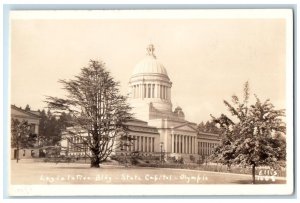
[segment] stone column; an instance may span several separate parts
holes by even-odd
[[[178,135],[174,134],[174,141],[175,145],[174,149],[174,153],[177,153],[177,136]]]
[[[190,147],[190,154],[192,154],[192,137],[190,135],[190,143],[189,141]]]
[[[188,143],[187,145],[188,141],[188,136],[185,136],[185,153],[188,154]]]
[[[155,138],[152,138],[152,150],[154,153],[154,150]]]
[[[174,136],[175,135],[171,134],[171,153],[174,153]]]
[[[148,83],[144,84],[146,85],[146,93],[145,98],[148,98]]]
[[[144,86],[142,82],[140,86],[141,86],[140,89],[141,97],[143,100],[144,96],[143,91]]]
[[[136,136],[132,136],[133,139],[131,143],[132,145],[132,151],[135,151],[135,139],[134,141],[135,137]]]
[[[192,148],[192,154],[194,154],[194,137],[192,137],[192,144],[191,142]]]
[[[144,137],[144,152],[147,152],[147,137]]]
[[[142,151],[142,136],[140,136],[139,141],[139,151],[143,152]]]
[[[150,136],[148,139],[148,151],[151,152],[152,152],[151,143],[152,145],[152,138]]]
[[[189,151],[190,146],[189,145],[189,137],[191,136],[187,136],[187,141],[186,139],[187,144],[186,142],[187,146],[187,154],[191,153]]]
[[[194,137],[192,137],[192,154],[194,154],[195,146],[194,141]]]
[[[180,144],[181,139],[180,141],[180,135],[178,133],[177,137],[178,135],[177,139],[178,139],[177,143],[178,141],[178,147],[177,152],[180,153],[180,147],[181,149]]]
[[[158,84],[157,87],[157,98],[160,98],[160,84]]]
[[[160,95],[161,100],[162,98],[162,86],[161,84],[159,89]]]
[[[147,137],[147,152],[148,152],[152,151],[150,149],[150,137]]]
[[[151,144],[150,146],[151,141],[151,137],[148,137],[147,140],[147,151],[150,152],[151,152]]]
[[[166,99],[168,102],[169,95],[168,91],[168,87],[166,85]]]
[[[152,90],[152,94],[151,97],[154,98],[155,98],[155,84],[154,82],[151,86]]]
[[[182,135],[179,135],[179,153],[182,153],[182,143],[181,145],[182,141]]]
[[[195,154],[195,137],[193,137],[193,154]]]
[[[182,138],[182,147],[183,145],[182,153],[185,153],[186,148],[185,147],[185,137],[187,137],[183,135]]]
[[[168,98],[167,86],[165,86],[165,100],[169,99]]]
[[[191,154],[193,154],[193,137],[191,135],[191,142],[190,140],[191,144]]]

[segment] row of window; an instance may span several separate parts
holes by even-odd
[[[83,143],[84,140],[83,137],[79,136],[75,137],[71,137],[69,138],[71,143],[77,143],[75,144],[79,143]]]
[[[159,98],[167,100],[169,97],[170,88],[166,86],[157,84],[142,84],[138,85],[134,85],[133,88],[133,98]]]

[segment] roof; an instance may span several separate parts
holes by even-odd
[[[11,108],[17,110],[15,111],[19,111],[23,113],[29,115],[27,116],[31,116],[39,119],[40,117],[41,116],[37,115],[38,114],[31,111],[27,111],[21,108],[14,106],[16,105],[11,105]]]
[[[32,111],[32,110],[29,112],[38,116],[40,116],[40,111]]]

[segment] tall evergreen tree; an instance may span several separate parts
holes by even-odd
[[[91,167],[100,167],[100,162],[104,161],[111,154],[117,136],[127,131],[127,129],[124,122],[131,118],[130,108],[126,101],[126,97],[119,94],[119,83],[114,81],[110,73],[105,68],[105,63],[91,60],[88,66],[81,69],[81,73],[71,80],[60,80],[64,87],[67,93],[67,99],[54,97],[47,97],[48,107],[59,112],[68,112],[71,114],[74,127],[79,127],[87,133],[87,136],[82,136],[85,142],[88,146],[92,153],[91,160]],[[73,136],[80,136],[82,134],[73,132]]]
[[[62,114],[58,120],[55,115],[53,115],[48,109],[47,114],[44,109],[40,113],[39,135],[39,142],[40,142],[42,146],[54,146],[58,144],[61,139],[61,135],[62,131],[66,129],[67,123],[69,118],[66,114]]]

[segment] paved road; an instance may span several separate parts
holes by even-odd
[[[33,162],[20,160],[19,164],[12,160],[11,165],[11,183],[14,184],[251,184],[251,175],[233,174],[211,172],[180,169],[153,168],[127,167],[103,165],[100,169],[90,168],[88,164],[69,163],[71,164],[63,163],[57,164],[53,163]],[[262,184],[283,183],[287,181],[277,178],[274,183],[271,179],[258,182]]]

